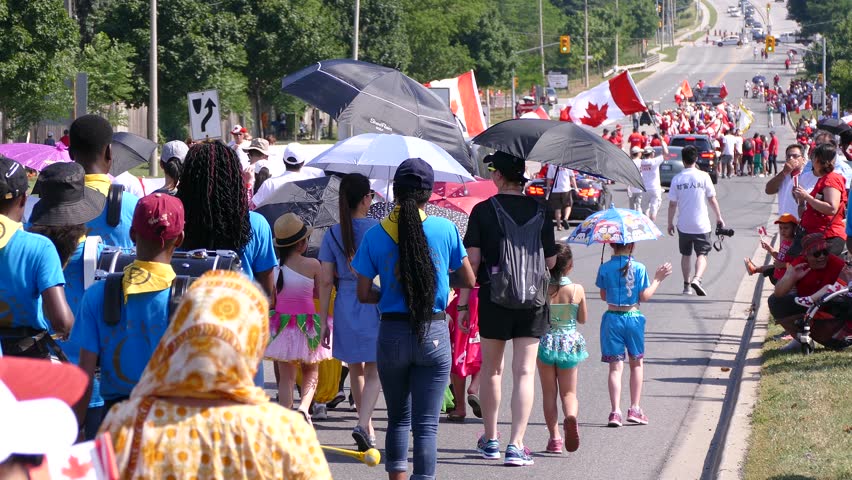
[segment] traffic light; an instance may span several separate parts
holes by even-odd
[[[766,53],[773,53],[775,49],[776,43],[776,39],[774,36],[768,35],[765,38],[765,49]]]
[[[570,36],[566,35],[562,35],[561,37],[560,35],[560,53],[562,54],[566,54],[570,53]]]
[[[662,14],[662,5],[658,3],[657,5],[656,3],[656,10],[658,14],[658,15]]]

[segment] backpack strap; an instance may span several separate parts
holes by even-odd
[[[107,196],[107,215],[106,219],[107,223],[110,227],[115,227],[119,225],[121,218],[121,211],[123,192],[123,185],[111,184]]]
[[[177,275],[173,281],[170,290],[168,306],[168,316],[170,320],[176,311],[182,297],[186,292],[189,286],[192,282],[192,277],[185,275]]]
[[[502,206],[496,199],[495,196],[493,196],[489,199],[495,210],[496,216],[498,221],[498,225],[502,233],[505,233],[504,220],[504,216],[508,217],[508,214]]]
[[[120,321],[123,308],[123,289],[122,282],[124,273],[112,273],[107,276],[105,282],[104,294],[103,317],[107,326],[116,326]]]
[[[94,283],[96,274],[98,259],[98,248],[102,241],[101,237],[97,236],[88,236],[84,242],[83,253],[83,270],[84,290],[87,290]]]

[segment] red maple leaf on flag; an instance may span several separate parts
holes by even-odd
[[[608,108],[608,104],[605,104],[601,107],[593,103],[589,103],[587,109],[587,116],[580,118],[581,123],[594,127],[601,125],[608,117],[607,112]]]
[[[70,479],[78,479],[85,478],[92,467],[92,462],[89,462],[81,464],[76,456],[70,456],[68,467],[62,468],[61,473]]]

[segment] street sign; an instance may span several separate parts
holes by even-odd
[[[220,109],[219,108],[218,91],[214,89],[198,92],[192,92],[188,94],[189,114],[191,130],[191,136],[193,140],[204,140],[222,137]]]
[[[556,73],[548,73],[547,78],[549,86],[553,88],[557,88],[561,89],[568,88],[568,75],[564,74]]]

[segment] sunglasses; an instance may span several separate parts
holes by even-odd
[[[814,257],[815,258],[821,258],[821,257],[829,255],[829,250],[827,249],[822,249],[810,253],[809,255]]]
[[[804,156],[801,154],[790,154],[785,157],[788,159],[796,159],[801,158]]]
[[[487,169],[489,172],[493,172],[497,171],[495,167],[491,166],[488,166]]]
[[[374,199],[376,194],[376,192],[372,190],[367,194],[369,195],[371,199]]]

